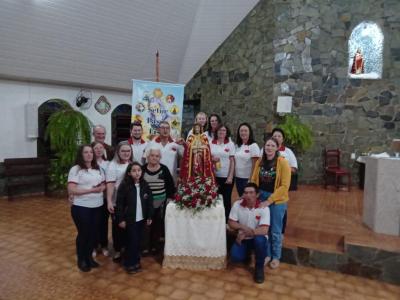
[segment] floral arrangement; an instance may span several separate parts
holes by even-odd
[[[216,201],[218,197],[218,188],[215,183],[211,177],[190,177],[186,182],[179,184],[174,200],[177,207],[181,209],[187,209],[192,210],[194,214],[203,210],[208,207],[216,206]]]

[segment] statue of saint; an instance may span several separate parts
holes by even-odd
[[[354,56],[351,70],[351,74],[363,74],[364,72],[364,60],[360,48],[358,48]]]
[[[180,176],[182,182],[186,182],[188,178],[193,177],[211,177],[214,181],[214,176],[211,157],[210,148],[207,137],[202,133],[202,128],[199,123],[194,124],[192,132],[187,139],[181,165]]]

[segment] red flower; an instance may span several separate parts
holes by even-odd
[[[260,220],[261,216],[257,215],[255,218],[258,220]]]
[[[193,189],[198,189],[199,187],[197,183],[194,183],[193,185]]]
[[[195,208],[197,204],[197,201],[193,200],[192,200],[191,204],[192,208]]]
[[[218,194],[216,192],[212,192],[211,195],[214,200],[216,198]]]
[[[206,181],[206,178],[205,177],[201,177],[200,181],[203,185]]]
[[[209,191],[210,193],[211,187],[210,185],[206,185],[205,187],[205,191],[208,193]]]
[[[170,149],[173,151],[177,151],[178,150],[174,147]]]
[[[180,201],[182,200],[182,197],[178,194],[175,195],[175,200],[179,202]]]
[[[189,194],[190,196],[191,192],[191,189],[187,188],[186,188],[184,192],[186,193],[184,194]]]
[[[244,150],[245,153],[249,153],[251,151],[247,149]]]
[[[229,149],[227,148],[224,149],[225,152],[229,152]]]

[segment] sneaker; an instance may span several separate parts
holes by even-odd
[[[280,261],[278,259],[274,259],[270,262],[269,266],[270,264],[271,269],[275,269],[279,267]]]
[[[264,277],[264,269],[259,267],[255,269],[254,278],[254,280],[255,282],[260,284],[263,283],[265,278]]]
[[[98,263],[93,259],[92,258],[89,262],[89,266],[92,268],[98,268],[100,266],[99,263]]]
[[[97,251],[95,250],[94,251],[93,249],[92,256],[94,259],[97,255]]]
[[[102,248],[101,250],[103,255],[107,257],[109,256],[109,250],[106,248]]]

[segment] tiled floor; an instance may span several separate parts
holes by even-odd
[[[343,191],[326,190],[318,186],[300,186],[298,191],[290,192],[290,199],[288,211],[288,231],[285,237],[285,243],[298,245],[303,243],[303,246],[320,250],[333,251],[343,251],[343,242],[347,243],[392,251],[400,252],[400,237],[396,237],[387,235],[374,233],[362,223],[362,214],[363,192],[356,187],[352,187],[351,192]],[[342,245],[337,245],[338,241]]]
[[[267,270],[265,283],[260,285],[254,283],[248,270],[242,266],[229,266],[227,270],[194,272],[190,271],[163,269],[153,258],[147,258],[142,261],[144,271],[136,275],[128,275],[108,258],[98,257],[102,267],[89,273],[80,273],[76,267],[74,248],[75,229],[70,217],[68,204],[64,200],[43,198],[29,198],[12,201],[0,200],[0,299],[144,299],[301,299],[400,299],[400,287],[366,279],[320,270],[283,264],[278,270]],[[290,206],[295,207],[295,200]],[[292,215],[292,221],[297,216]]]

